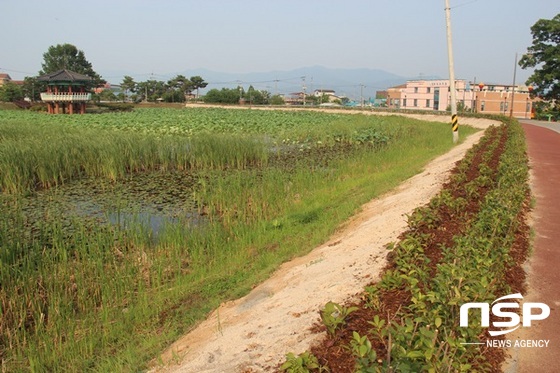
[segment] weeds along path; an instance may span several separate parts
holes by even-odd
[[[396,240],[407,226],[406,215],[411,213],[414,209],[427,203],[438,193],[455,164],[483,135],[482,131],[473,135],[447,153],[430,162],[423,172],[409,179],[392,192],[370,202],[331,239],[305,256],[286,263],[268,279],[243,298],[223,304],[193,330],[175,343],[162,354],[160,362],[154,364],[154,371],[169,372],[260,372],[274,370],[285,358],[286,352],[305,351],[322,336],[310,328],[318,321],[318,311],[329,301],[344,302],[373,281],[378,280],[378,276],[387,263],[385,245]],[[483,128],[500,123],[484,119],[464,119],[463,123]],[[448,121],[448,117],[430,116],[426,120]]]

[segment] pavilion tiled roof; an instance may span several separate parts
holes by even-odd
[[[51,81],[63,81],[76,82],[91,81],[92,79],[91,77],[74,72],[66,69],[64,69],[48,74],[43,75],[37,78],[37,80],[50,82]]]

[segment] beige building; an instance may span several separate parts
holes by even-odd
[[[516,86],[512,90],[512,86],[496,85],[490,85],[486,86],[481,84],[475,94],[475,105],[475,112],[490,114],[501,114],[507,116],[511,114],[515,117],[528,119],[534,117],[534,111],[533,104],[535,100],[530,94],[531,88],[526,86]]]
[[[0,86],[2,86],[6,84],[11,81],[12,81],[11,77],[7,74],[0,73]]]
[[[322,99],[325,97],[328,99],[324,101],[331,103],[341,99],[334,93],[337,93],[333,90],[329,89],[316,89],[313,94],[314,96]]]

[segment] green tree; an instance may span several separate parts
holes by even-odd
[[[43,75],[55,72],[63,69],[67,69],[90,77],[93,79],[91,87],[101,86],[107,82],[101,78],[101,76],[94,71],[91,63],[87,60],[83,51],[79,50],[73,44],[57,44],[59,45],[49,47],[47,52],[43,54],[44,61],[42,64],[42,69],[39,73],[39,75]]]
[[[141,95],[142,99],[147,101],[154,102],[159,98],[163,98],[167,90],[167,86],[164,82],[160,81],[152,80],[147,81],[138,83],[137,86],[137,92]]]
[[[0,101],[10,102],[23,99],[24,95],[21,87],[11,82],[8,82],[0,87]]]
[[[170,102],[174,103],[179,102],[184,102],[185,98],[184,94],[177,90],[168,89],[161,97],[164,102]]]
[[[251,104],[260,105],[268,103],[270,96],[269,92],[265,91],[261,91],[257,90],[251,85],[248,90],[244,97]]]
[[[285,103],[285,101],[283,97],[279,95],[274,95],[270,98],[269,103],[272,105],[284,105]]]
[[[32,101],[36,101],[40,100],[40,94],[43,90],[44,86],[41,82],[38,82],[36,77],[25,77],[22,89],[25,97],[29,97]]]
[[[95,95],[94,96],[93,100],[99,103],[100,102],[108,102],[117,101],[117,97],[110,89],[106,89]]]
[[[193,82],[182,75],[177,75],[174,79],[169,80],[167,84],[171,91],[179,92],[183,96],[176,100],[175,99],[172,101],[178,101],[183,102],[186,100],[186,96],[190,94],[194,88]],[[172,94],[172,97],[175,97],[175,94]]]
[[[205,82],[203,78],[199,76],[192,76],[190,79],[190,80],[192,84],[192,88],[197,91],[196,97],[198,98],[199,96],[199,89],[201,88],[205,88],[208,84],[209,83]]]
[[[205,94],[204,98],[204,102],[209,103],[235,104],[239,103],[240,99],[243,96],[244,90],[240,87],[231,89],[223,88],[220,90],[216,89],[212,89]]]
[[[137,87],[137,84],[132,77],[128,76],[124,76],[123,80],[121,83],[121,87],[124,91],[124,96],[123,100],[125,100],[129,93],[130,92],[135,92]]]
[[[532,46],[528,47],[527,53],[523,55],[518,64],[524,69],[529,68],[535,68],[534,73],[528,78],[527,83],[533,86],[535,94],[540,96],[556,105],[560,105],[560,14],[557,14],[552,20],[542,19],[538,20],[531,28],[533,39]]]

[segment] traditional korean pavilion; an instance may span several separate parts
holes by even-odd
[[[87,92],[87,84],[93,81],[91,77],[64,69],[56,72],[44,75],[37,78],[38,81],[47,82],[47,92],[41,93],[41,99],[48,104],[48,114],[72,114],[76,113],[85,114],[86,102],[91,99],[91,93]]]

